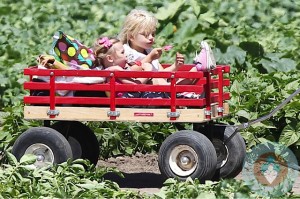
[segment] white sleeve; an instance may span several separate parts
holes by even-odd
[[[127,58],[127,62],[130,64],[134,64],[136,62],[134,61],[140,60],[140,56],[138,52],[130,47],[128,44],[124,44],[123,46],[124,48],[125,54]]]
[[[102,83],[104,82],[106,78],[102,77],[74,77],[71,82],[74,83],[82,83],[89,84]]]
[[[73,80],[72,78],[71,82],[76,83],[81,83],[90,84],[101,83],[105,82],[106,78],[104,77],[73,77]],[[97,67],[96,67],[93,69],[91,70],[101,70],[104,68],[101,66]]]

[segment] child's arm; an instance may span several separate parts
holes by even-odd
[[[119,81],[124,84],[142,84],[146,83],[149,79],[150,78],[118,78]],[[119,66],[112,66],[108,68],[108,70],[113,71],[126,71],[126,70]],[[152,68],[152,65],[150,64],[148,64],[148,69],[151,65]]]
[[[38,63],[40,64],[46,68],[51,69],[68,69],[68,66],[67,66],[60,62],[56,60],[55,59],[53,56],[49,55],[40,55],[37,59]]]
[[[181,54],[177,52],[176,55],[175,63],[174,63],[170,66],[166,68],[164,68],[160,65],[159,67],[161,68],[158,70],[163,71],[177,71],[180,66],[184,64],[184,56]]]
[[[147,55],[146,56],[141,62],[144,63],[151,63],[153,60],[158,59],[161,57],[162,52],[162,48],[155,48],[153,49],[152,49],[150,53]]]

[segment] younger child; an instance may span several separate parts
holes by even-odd
[[[127,57],[125,56],[123,44],[121,41],[116,38],[101,37],[101,38],[97,39],[95,43],[93,48],[97,63],[98,66],[103,66],[104,70],[115,71],[123,71],[130,70],[127,63]],[[129,84],[142,84],[147,82],[150,78],[118,78],[117,81],[118,83]],[[137,98],[141,97],[141,92],[127,92],[125,93],[117,93],[117,96],[127,98],[137,97]],[[142,63],[136,63],[133,67],[141,68],[141,70],[148,71],[152,71],[152,65],[148,63],[140,64]],[[109,95],[109,92],[106,94]]]
[[[126,57],[124,49],[123,44],[119,39],[115,38],[102,37],[97,39],[95,43],[93,48],[96,59],[97,65],[101,66],[105,69],[103,70],[117,71],[121,71],[130,70],[130,68],[127,63],[127,57]],[[117,79],[121,82],[119,83],[130,84],[142,84],[147,82],[149,78],[138,78],[134,79],[130,78],[119,78]],[[148,71],[152,71],[152,65],[147,63],[142,64],[137,62],[134,66],[137,67],[141,68],[140,70]]]

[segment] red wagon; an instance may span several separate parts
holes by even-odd
[[[47,96],[38,96],[30,95],[24,97],[24,115],[25,119],[44,121],[44,127],[34,127],[21,134],[13,146],[13,153],[19,160],[23,154],[31,153],[37,156],[36,165],[42,165],[47,162],[54,163],[64,162],[69,158],[83,158],[88,159],[93,163],[97,163],[99,155],[99,144],[92,130],[81,122],[84,121],[139,122],[168,122],[176,124],[185,123],[193,123],[193,130],[182,129],[168,136],[161,145],[158,156],[158,162],[161,173],[167,177],[177,177],[183,180],[189,177],[196,178],[203,180],[219,177],[225,178],[234,177],[241,171],[246,152],[244,139],[231,128],[235,127],[215,123],[216,119],[229,115],[229,103],[230,95],[228,87],[230,83],[229,77],[230,67],[225,65],[219,65],[214,70],[207,72],[188,72],[192,65],[184,65],[179,71],[173,72],[118,71],[68,70],[57,70],[53,69],[45,70],[34,68],[28,68],[24,70],[24,74],[29,77],[29,81],[24,83],[24,88],[32,91],[41,90],[49,92]],[[170,80],[170,85],[160,85],[140,84],[134,85],[116,84],[117,78],[135,77],[164,78]],[[117,98],[117,92],[168,92],[171,98]],[[65,82],[56,82],[56,77],[103,77],[109,79],[108,83],[88,84]],[[56,95],[56,90],[104,92],[109,92],[111,95],[97,96],[60,96]],[[197,98],[178,98],[177,94],[183,92],[194,92],[202,95]],[[192,85],[177,85],[176,80],[180,78],[187,78],[194,79],[196,83]],[[48,82],[33,82],[34,76],[42,76],[50,78]]]

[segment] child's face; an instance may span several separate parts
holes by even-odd
[[[155,31],[154,31],[150,33],[141,32],[136,35],[130,39],[131,43],[131,47],[140,52],[144,52],[145,49],[147,49],[151,48],[154,43],[155,39]]]
[[[119,65],[120,67],[124,68],[127,62],[127,59],[124,52],[123,44],[120,42],[116,43],[114,45],[115,54],[114,52],[112,55],[114,62],[115,65]]]

